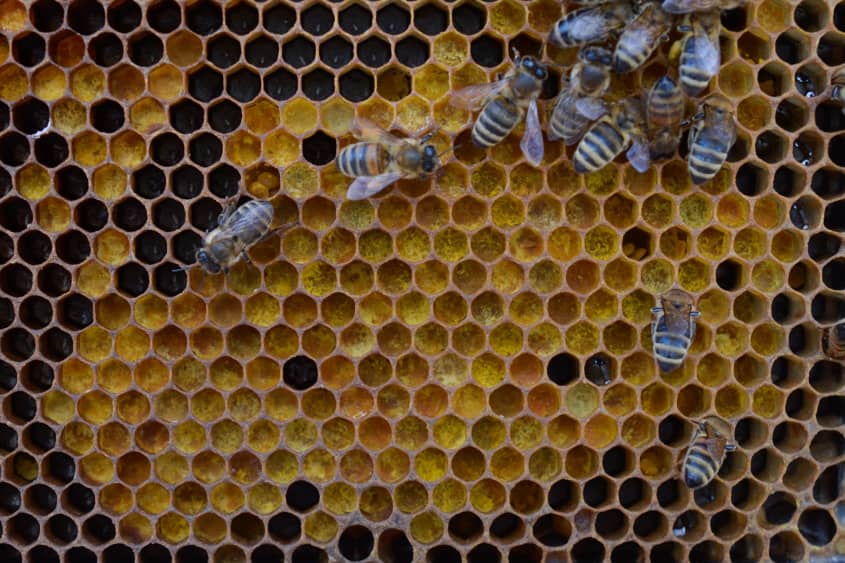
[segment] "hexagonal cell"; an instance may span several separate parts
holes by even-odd
[[[351,43],[342,36],[335,36],[319,44],[320,60],[332,68],[338,69],[341,68],[351,61],[353,54],[353,48]]]
[[[795,87],[799,93],[806,97],[811,98],[821,94],[826,87],[826,72],[819,64],[811,63],[803,66],[798,69],[795,74]]]
[[[210,62],[221,69],[226,69],[238,62],[241,56],[241,45],[237,40],[226,34],[219,34],[210,40],[207,44],[207,56]]]
[[[397,66],[392,66],[382,71],[377,75],[376,89],[379,94],[387,100],[396,102],[403,99],[411,93],[411,78],[409,73]]]
[[[209,35],[222,27],[224,18],[221,6],[216,3],[209,0],[201,0],[187,7],[185,11],[185,17],[188,28],[199,35],[204,36]]]
[[[805,34],[793,29],[780,34],[775,41],[775,50],[778,57],[785,62],[789,64],[798,64],[810,55],[810,44],[809,37]]]
[[[297,79],[295,75],[282,67],[264,76],[264,90],[268,96],[276,100],[283,101],[288,99],[296,93],[297,89]],[[244,95],[252,93],[250,92],[244,92]]]
[[[375,80],[371,74],[361,69],[354,69],[341,75],[338,80],[341,95],[346,99],[352,102],[360,102],[369,98],[375,92]]]
[[[771,164],[777,163],[785,157],[789,141],[772,129],[764,132],[757,136],[755,143],[755,152],[756,156]]]
[[[282,57],[286,63],[295,68],[301,68],[313,62],[316,54],[316,48],[313,41],[304,36],[297,36],[282,45]]]
[[[740,56],[754,64],[757,64],[768,59],[771,55],[771,43],[769,37],[754,31],[747,31],[738,38],[737,43],[737,49]]]
[[[146,32],[142,32],[129,37],[128,52],[130,60],[138,66],[147,67],[152,66],[160,61],[164,53],[164,44],[158,36],[152,33]]]
[[[499,65],[504,60],[504,46],[501,40],[491,35],[485,34],[474,39],[471,43],[470,48],[470,52],[472,59],[475,63],[484,67],[491,68]]]
[[[278,42],[266,35],[261,35],[252,39],[245,45],[244,52],[245,58],[248,63],[259,68],[265,68],[270,66],[278,60],[279,48]],[[310,59],[313,60],[314,56],[312,43]]]
[[[324,100],[334,93],[334,76],[322,69],[315,69],[302,77],[302,90],[306,97],[313,100],[318,101]]]
[[[188,76],[188,85],[189,91],[194,98],[202,102],[210,102],[221,95],[223,91],[223,75],[209,67],[202,67]]]
[[[639,261],[647,258],[653,253],[653,243],[652,236],[650,232],[639,227],[635,227],[625,232],[622,241],[622,251],[625,256],[631,259]]]
[[[760,89],[766,94],[772,97],[777,97],[783,94],[790,88],[791,76],[790,70],[782,64],[777,62],[770,62],[764,66],[758,71],[757,78],[757,82]]]
[[[26,67],[33,67],[37,65],[44,59],[46,52],[46,43],[40,35],[33,33],[25,33],[15,37],[12,42],[12,55],[17,62]]]
[[[373,17],[371,11],[359,4],[353,4],[340,11],[339,16],[339,26],[348,34],[355,36],[359,35],[367,31],[372,25]]]
[[[411,19],[411,15],[405,7],[395,3],[391,3],[379,9],[376,15],[376,20],[379,27],[382,31],[391,35],[397,35],[403,32],[409,27]]]
[[[410,36],[401,40],[396,44],[395,49],[396,56],[400,63],[412,68],[420,66],[428,60],[429,56],[429,48],[427,43],[414,36]]]

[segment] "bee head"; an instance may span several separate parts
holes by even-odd
[[[196,257],[197,262],[207,271],[212,274],[216,274],[220,272],[221,268],[219,264],[213,259],[209,255],[204,249],[200,248],[197,252]]]
[[[433,172],[438,163],[438,157],[435,146],[429,144],[424,146],[422,162],[421,166],[424,172],[429,173]]]
[[[612,54],[605,48],[592,46],[583,48],[579,53],[579,59],[586,63],[593,64],[600,64],[606,66],[610,66],[612,62]]]
[[[539,80],[545,80],[549,76],[545,66],[532,57],[527,56],[522,58],[518,61],[521,67]]]

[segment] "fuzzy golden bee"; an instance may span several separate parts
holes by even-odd
[[[646,103],[646,111],[650,157],[652,161],[671,158],[675,153],[679,145],[684,109],[684,100],[680,86],[670,75],[663,75],[652,87],[647,94]]]
[[[624,1],[614,1],[598,5],[580,8],[569,13],[556,23],[549,35],[549,42],[559,47],[574,47],[603,41],[614,31],[620,29],[630,22],[634,15],[631,3]]]
[[[613,55],[602,47],[590,46],[581,49],[576,62],[564,87],[559,95],[549,121],[549,136],[551,140],[561,139],[568,145],[574,144],[582,137],[590,122],[602,116],[606,110],[601,98],[610,86],[610,67]]]
[[[352,132],[363,141],[344,147],[336,158],[336,166],[340,172],[355,179],[347,190],[347,198],[351,200],[361,200],[377,194],[391,184],[402,178],[417,178],[432,174],[439,166],[439,156],[434,146],[427,143],[434,134],[430,133],[419,139],[409,138],[400,139],[365,120],[359,120]]]
[[[628,148],[626,155],[634,168],[643,173],[650,165],[648,146],[644,139],[645,118],[641,100],[633,96],[611,107],[611,111],[590,127],[576,148],[573,158],[575,172],[581,173],[594,172],[606,166]]]
[[[702,105],[703,118],[694,122],[689,138],[688,170],[694,184],[701,184],[713,178],[719,171],[725,163],[728,154],[736,139],[737,132],[733,116],[733,108],[729,100],[722,95],[714,94],[707,98]]]
[[[827,356],[835,360],[845,360],[845,321],[830,327],[823,332],[822,345],[822,349]]]
[[[472,139],[474,144],[483,148],[494,146],[503,140],[517,125],[525,117],[525,128],[520,146],[528,162],[538,167],[544,156],[543,136],[537,104],[537,99],[541,92],[543,83],[548,76],[547,68],[531,56],[521,57],[517,55],[514,61],[514,66],[499,80],[492,83],[469,86],[457,91],[453,97],[453,103],[458,107],[474,111],[481,109],[472,129]]]
[[[693,15],[687,18],[685,23],[679,28],[686,33],[682,39],[679,63],[679,74],[682,89],[687,96],[695,97],[701,94],[709,85],[711,80],[718,74],[721,64],[721,58],[719,42],[719,33],[720,23],[718,10]]]
[[[680,367],[686,357],[695,335],[696,320],[701,314],[694,310],[694,300],[691,295],[681,289],[672,289],[660,297],[660,305],[652,309],[655,318],[652,324],[652,342],[654,355],[661,371],[665,373],[671,372]]]
[[[238,207],[233,201],[225,207],[218,219],[217,226],[204,236],[202,246],[196,251],[196,262],[212,275],[221,272],[227,273],[231,267],[241,259],[249,261],[247,254],[248,249],[262,240],[269,234],[273,215],[273,205],[266,201],[251,200]]]
[[[727,10],[736,8],[745,4],[747,0],[663,0],[662,9],[668,13],[679,14],[717,10]]]
[[[656,1],[645,4],[638,15],[623,31],[617,42],[613,56],[613,70],[618,73],[627,73],[635,70],[644,64],[661,43],[667,40],[674,21],[675,16],[663,10]]]
[[[730,440],[732,432],[729,424],[721,418],[714,416],[708,416],[699,422],[692,439],[691,444],[684,455],[682,465],[682,474],[684,483],[691,489],[698,489],[706,486],[713,480],[723,464],[727,452],[734,451],[736,446]]]

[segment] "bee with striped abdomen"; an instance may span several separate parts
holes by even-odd
[[[682,89],[687,96],[694,97],[700,95],[709,85],[711,80],[718,74],[721,63],[721,58],[719,42],[719,33],[720,23],[718,11],[696,14],[687,17],[685,23],[679,29],[686,33],[681,41],[681,50],[679,60],[679,74]]]
[[[684,456],[682,466],[682,473],[684,482],[690,489],[699,489],[709,484],[715,477],[724,461],[727,452],[735,450],[735,446],[730,440],[732,432],[728,423],[717,416],[709,416],[700,421],[695,431],[691,443]]]
[[[613,57],[613,70],[618,73],[627,73],[635,70],[645,63],[660,44],[667,39],[675,17],[661,9],[655,0],[645,5],[637,16],[623,31],[616,45]]]
[[[606,111],[601,96],[608,90],[610,83],[610,67],[613,55],[607,50],[600,47],[591,46],[580,49],[578,59],[571,72],[567,83],[560,93],[550,118],[549,127],[549,138],[553,140],[561,139],[568,145],[574,144],[581,138],[590,122],[602,116]]]
[[[830,327],[823,332],[822,347],[825,354],[829,357],[835,360],[845,360],[845,321]]]
[[[688,352],[695,335],[696,320],[701,314],[694,310],[694,300],[691,295],[680,289],[672,289],[660,297],[660,305],[652,309],[655,319],[652,324],[652,331],[653,351],[660,370],[665,373],[672,372],[682,364]]]
[[[693,124],[689,137],[688,169],[694,184],[701,184],[713,178],[719,171],[725,163],[728,154],[736,139],[736,127],[733,116],[733,108],[728,99],[721,95],[715,93],[702,102],[703,118]]]
[[[643,172],[649,168],[648,144],[644,141],[645,119],[641,99],[632,96],[611,107],[611,111],[590,127],[576,148],[573,158],[575,172],[581,173],[594,172],[606,166],[627,148],[626,157],[638,171]]]
[[[543,83],[548,76],[547,68],[531,56],[521,57],[517,54],[514,60],[514,66],[499,80],[492,83],[468,86],[455,93],[453,103],[458,107],[471,110],[482,108],[472,128],[472,139],[474,144],[482,148],[488,148],[501,142],[516,126],[525,117],[525,128],[520,146],[528,162],[538,167],[544,156],[543,136],[539,118],[537,99],[541,92]]]
[[[217,226],[205,235],[202,245],[196,252],[196,262],[211,274],[217,274],[222,270],[225,274],[240,258],[249,261],[247,254],[248,249],[262,240],[269,234],[273,215],[273,207],[271,202],[252,200],[236,208],[236,203],[232,202],[225,207],[218,219]]]
[[[671,76],[665,75],[653,85],[647,96],[646,103],[646,110],[650,157],[652,161],[671,158],[675,153],[679,144],[684,110],[684,99],[679,85]]]
[[[629,2],[619,0],[598,5],[593,5],[577,9],[567,14],[555,24],[549,36],[549,41],[559,47],[574,47],[602,41],[608,37],[612,32],[625,26],[633,18],[634,12]]]
[[[439,156],[434,146],[427,143],[434,133],[430,133],[419,139],[408,138],[400,139],[365,120],[361,120],[356,123],[354,134],[363,141],[342,148],[336,160],[336,166],[341,173],[355,178],[347,192],[347,199],[358,200],[373,196],[401,178],[415,178],[430,175],[439,167]]]
[[[739,7],[745,4],[746,0],[663,0],[662,9],[668,13],[679,14],[716,10],[727,10]]]

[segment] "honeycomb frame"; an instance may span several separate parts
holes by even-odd
[[[699,189],[691,186],[681,157],[639,174],[623,163],[579,177],[560,143],[546,143],[546,160],[537,170],[523,161],[515,134],[487,152],[469,143],[470,115],[449,105],[449,92],[503,72],[510,52],[539,53],[552,70],[541,103],[547,109],[576,53],[543,44],[563,8],[554,0],[277,1],[188,1],[0,0],[0,451],[0,556],[9,561],[83,563],[386,561],[794,561],[845,553],[841,472],[845,463],[843,366],[822,356],[820,331],[842,318],[845,260],[839,253],[845,222],[845,116],[827,94],[831,71],[845,62],[845,1],[753,0],[722,15],[722,69],[711,87],[735,102],[739,136],[722,173]],[[344,201],[348,181],[332,164],[357,116],[410,136],[435,128],[434,144],[457,148],[435,180],[403,181],[370,202]],[[228,198],[238,195],[272,200],[277,224],[299,223],[255,247],[227,278],[181,270]],[[650,351],[650,310],[655,296],[676,284],[695,295],[702,317],[688,360],[677,373],[659,374]],[[676,463],[693,432],[692,420],[714,412],[732,421],[737,443],[708,493],[689,491],[679,482]],[[668,43],[640,73],[614,79],[611,97],[625,96],[651,85],[668,66]],[[599,357],[611,367],[609,383],[587,368]]]

